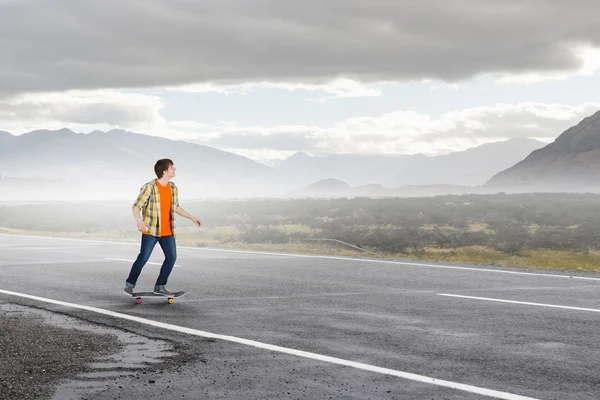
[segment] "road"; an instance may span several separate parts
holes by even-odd
[[[150,337],[169,337],[189,353],[189,360],[174,372],[166,371],[152,389],[128,380],[119,391],[122,398],[235,398],[254,399],[277,398],[444,399],[600,399],[600,274],[411,261],[296,255],[179,247],[177,264],[166,287],[188,292],[171,306],[163,299],[146,299],[140,306],[122,293],[123,284],[140,244],[52,238],[0,235],[0,302],[31,305]],[[136,288],[152,289],[163,257],[158,245]],[[110,388],[93,398],[116,398],[116,388]]]

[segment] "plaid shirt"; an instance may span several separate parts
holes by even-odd
[[[161,228],[160,207],[160,196],[156,181],[152,180],[141,187],[140,192],[133,206],[141,209],[142,218],[144,222],[149,228],[148,232],[150,235],[160,237]],[[178,190],[176,186],[173,182],[169,182],[171,186],[171,227],[172,234],[175,235],[175,229],[176,225],[175,216],[175,210],[179,207],[178,194]]]

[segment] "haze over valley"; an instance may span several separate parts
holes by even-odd
[[[7,132],[0,132],[0,166],[3,172],[0,182],[3,201],[82,200],[121,200],[133,198],[142,183],[153,179],[152,164],[159,158],[172,158],[179,170],[175,181],[183,188],[182,195],[189,199],[227,198],[364,197],[421,196],[470,193],[567,191],[575,192],[597,192],[600,188],[600,112],[596,112],[560,134],[550,144],[527,138],[514,138],[473,147],[465,150],[437,156],[415,155],[382,155],[336,154],[325,156],[313,156],[300,151],[273,165],[266,165],[241,155],[198,144],[118,130],[77,133],[68,129],[34,131],[15,136]]]

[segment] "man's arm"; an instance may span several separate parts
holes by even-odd
[[[148,226],[146,226],[142,219],[141,212],[141,207],[145,206],[148,202],[151,194],[151,189],[149,185],[144,185],[140,190],[140,192],[132,208],[134,217],[136,222],[137,228],[139,231],[144,232],[149,230]]]
[[[149,228],[145,224],[142,219],[141,215],[141,211],[139,207],[133,206],[133,213],[136,223],[138,229],[142,232],[148,231]]]
[[[190,214],[182,208],[179,206],[177,206],[176,210],[175,210],[177,214],[181,216],[189,219],[193,221],[197,226],[201,226],[201,222],[200,219],[197,218]]]

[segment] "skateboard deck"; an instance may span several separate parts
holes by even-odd
[[[163,297],[167,298],[169,304],[173,304],[174,302],[174,298],[181,297],[185,294],[185,291],[181,291],[177,292],[174,292],[173,295],[169,296],[162,295],[160,294],[156,294],[152,292],[133,292],[132,297],[136,298],[136,302],[137,304],[141,304],[142,302],[142,298],[147,297]]]

